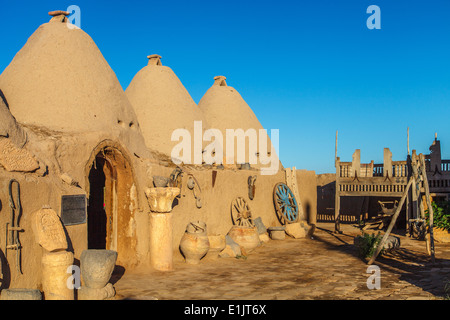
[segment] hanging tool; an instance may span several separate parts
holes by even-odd
[[[248,179],[248,195],[250,200],[253,200],[255,195],[256,188],[255,183],[257,178],[256,174],[255,176],[249,176]]]
[[[193,191],[194,197],[196,200],[196,205],[199,210],[202,206],[202,203],[200,195],[197,194],[195,190],[195,186],[197,186],[198,189],[200,194],[202,192],[199,184],[196,178],[191,174],[189,174],[187,185],[188,188]]]
[[[10,222],[6,222],[6,230],[5,253],[6,260],[8,250],[16,250],[16,268],[19,273],[23,275],[21,268],[21,249],[22,249],[19,238],[19,232],[25,231],[19,227],[19,221],[22,211],[20,196],[20,185],[18,181],[12,178],[9,183],[9,205],[11,209],[10,218]],[[17,192],[17,202],[14,202],[12,187],[15,182],[17,186],[16,190]]]

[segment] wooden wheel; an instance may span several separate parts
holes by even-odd
[[[282,183],[275,184],[275,187],[273,193],[273,198],[276,211],[278,217],[281,223],[288,224],[294,223],[298,221],[299,217],[298,205],[294,195],[290,188],[286,184]]]
[[[251,211],[249,206],[246,201],[241,197],[239,197],[232,201],[231,208],[231,213],[234,225],[241,226],[254,227],[254,224],[251,215]]]

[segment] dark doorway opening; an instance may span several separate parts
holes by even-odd
[[[94,165],[92,166],[89,174],[90,192],[88,206],[88,249],[106,249],[107,241],[107,216],[105,199],[106,179],[105,170],[106,162],[104,158],[96,157]]]
[[[88,249],[101,249],[114,250],[118,252],[117,263],[125,267],[130,267],[136,264],[136,246],[137,242],[135,228],[134,209],[138,207],[132,169],[128,159],[123,152],[105,142],[101,144],[95,149],[87,167],[86,173],[89,197],[87,217],[87,243]]]

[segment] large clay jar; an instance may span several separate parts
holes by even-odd
[[[208,237],[210,245],[209,251],[208,252],[208,256],[214,257],[214,258],[218,257],[221,251],[225,249],[226,245],[226,236],[224,235],[219,234],[215,234],[213,235],[209,235]]]
[[[260,242],[259,235],[258,231],[256,227],[238,226],[234,225],[231,229],[228,234],[235,242],[245,249],[246,252],[249,252],[260,246]]]
[[[209,239],[207,235],[206,226],[205,222],[196,221],[198,222],[192,222],[187,226],[186,231],[182,238],[180,242],[180,250],[185,258],[186,263],[193,264],[198,264],[203,257],[207,254],[210,247]]]
[[[95,250],[84,250],[81,255],[80,259],[81,265],[81,274],[83,278],[85,286],[95,289],[101,289],[105,287],[109,281],[113,272],[117,258],[117,252],[112,250]]]

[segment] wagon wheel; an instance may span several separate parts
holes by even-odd
[[[281,222],[287,224],[291,224],[297,222],[299,218],[298,205],[294,195],[290,188],[286,184],[282,183],[277,183],[274,189],[273,194],[274,203],[277,215]]]
[[[241,226],[254,227],[254,224],[251,215],[251,211],[249,206],[245,200],[241,197],[239,197],[232,201],[231,207],[231,211],[233,222],[234,225]]]

